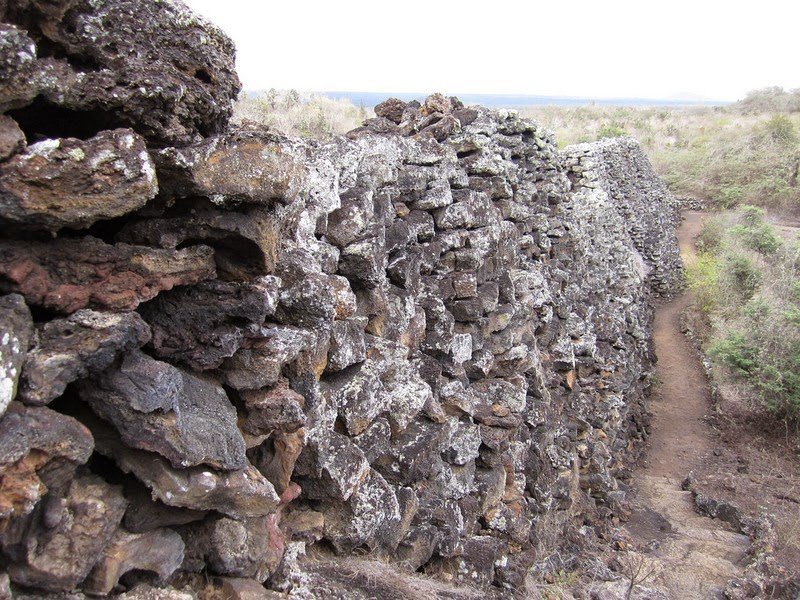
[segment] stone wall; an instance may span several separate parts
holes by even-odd
[[[618,140],[558,152],[549,132],[509,111],[492,111],[433,94],[422,103],[387,100],[363,127],[328,143],[284,137],[255,124],[228,129],[231,102],[239,88],[233,66],[233,46],[223,34],[173,2],[116,0],[0,3],[0,109],[0,301],[0,411],[0,562],[15,586],[101,595],[130,588],[142,579],[176,585],[199,573],[254,580],[276,590],[314,597],[324,570],[303,558],[370,554],[396,566],[494,590],[520,589],[531,566],[542,561],[544,528],[556,514],[603,519],[619,511],[627,462],[645,430],[646,397],[653,360],[650,344],[653,293],[666,294],[679,276],[673,204],[634,141]]]

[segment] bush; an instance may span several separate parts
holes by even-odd
[[[748,389],[753,400],[787,422],[800,420],[800,282],[796,278],[800,265],[800,249],[791,244],[783,245],[771,227],[764,221],[765,212],[758,207],[744,206],[736,214],[708,219],[699,240],[703,251],[689,271],[689,281],[699,306],[709,318],[711,329],[708,352],[714,362],[740,380],[743,388]]]
[[[604,124],[598,129],[597,139],[622,137],[627,135],[626,130],[620,126],[616,124],[612,123],[613,124]]]
[[[709,347],[709,355],[728,367],[736,374],[743,377],[751,375],[757,369],[758,365],[757,357],[758,355],[757,349],[750,345],[743,334],[737,332],[728,334],[724,339],[716,342]]]

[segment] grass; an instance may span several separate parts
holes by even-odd
[[[554,132],[560,146],[625,135],[637,138],[657,171],[676,195],[706,200],[722,208],[731,208],[741,204],[760,205],[783,211],[800,212],[800,188],[797,181],[800,162],[800,112],[780,112],[769,108],[758,110],[751,104],[739,103],[723,107],[686,107],[674,108],[593,106],[571,107],[552,106],[532,107],[521,110],[523,115],[536,119]]]
[[[255,97],[250,97],[243,93],[238,100],[234,108],[233,122],[252,121],[264,124],[284,134],[325,140],[337,135],[343,134],[361,125],[364,120],[374,116],[371,109],[355,106],[347,99],[336,100],[317,94],[302,94],[293,89],[280,91],[272,89]]]
[[[716,364],[734,377],[756,405],[767,410],[786,423],[797,424],[800,419],[800,278],[800,246],[796,235],[779,236],[775,228],[766,222],[764,210],[751,206],[745,206],[734,212],[716,216],[708,220],[698,241],[699,257],[688,271],[688,282],[694,293],[699,307],[711,323],[711,334],[707,344],[707,351]]]

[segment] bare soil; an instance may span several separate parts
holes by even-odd
[[[708,416],[712,410],[710,388],[700,359],[689,341],[682,333],[681,314],[693,302],[689,291],[658,307],[654,325],[655,350],[659,360],[657,370],[657,388],[651,402],[652,420],[645,460],[634,476],[633,485],[635,491],[632,514],[626,526],[635,547],[647,552],[648,557],[657,567],[650,585],[664,589],[671,598],[692,599],[719,598],[728,580],[742,575],[748,559],[749,538],[732,530],[726,523],[697,514],[691,492],[681,490],[681,484],[689,474],[717,470],[717,448],[721,442],[719,434],[710,425]],[[677,234],[685,263],[691,263],[695,256],[694,239],[701,230],[703,213],[688,212]]]

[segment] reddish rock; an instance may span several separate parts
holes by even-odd
[[[80,239],[56,239],[48,243],[29,241],[0,240],[0,291],[21,293],[30,305],[39,306],[62,313],[70,313],[86,307],[119,311],[128,311],[137,307],[140,302],[150,300],[160,292],[176,285],[187,285],[215,277],[213,250],[205,246],[196,246],[180,250],[166,250],[121,244],[109,245],[96,238],[87,237]]]
[[[398,125],[402,121],[404,112],[408,104],[396,98],[390,98],[385,100],[374,107],[374,111],[377,116],[385,118]]]
[[[76,467],[86,462],[92,453],[93,439],[88,430],[73,418],[56,412],[44,407],[26,407],[18,403],[12,403],[4,417],[0,421],[0,532],[4,529],[11,518],[23,516],[31,512],[42,495],[51,487],[60,487],[72,479]]]
[[[66,139],[47,140],[30,146],[26,151],[0,165],[0,217],[25,228],[38,228],[55,231],[64,227],[85,228],[100,220],[118,217],[140,208],[156,195],[158,188],[155,176],[155,169],[141,137],[130,130],[105,131],[88,140]]]
[[[277,492],[283,495],[290,487],[295,464],[305,444],[305,433],[303,428],[291,433],[276,433],[271,436],[269,441],[261,445],[254,454],[253,461],[259,470],[275,487]]]

